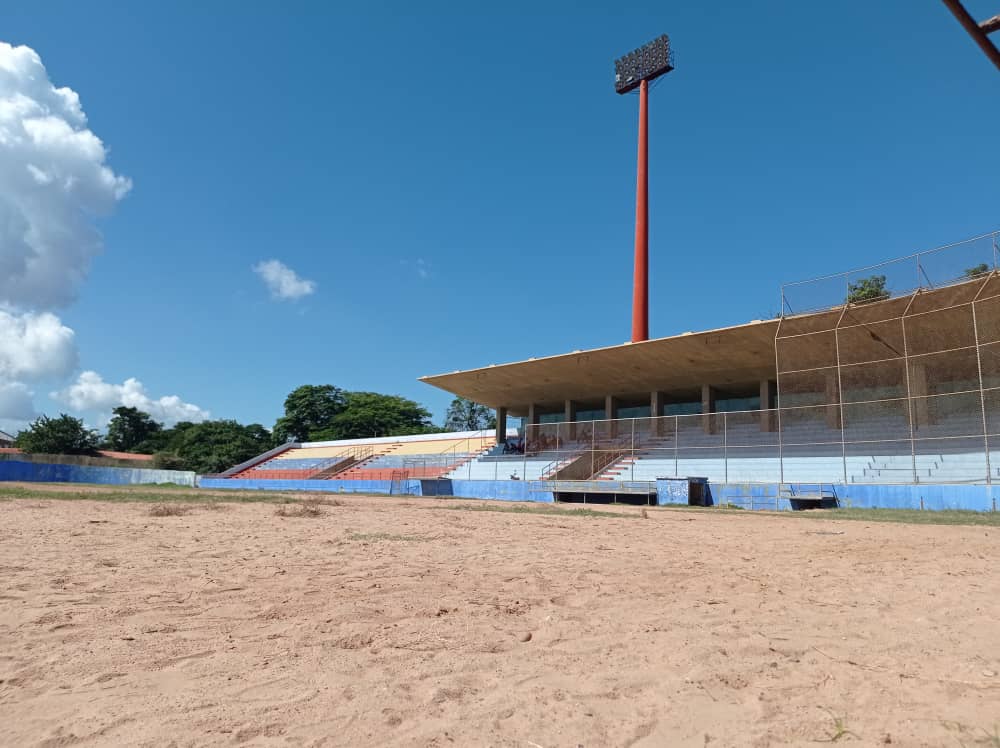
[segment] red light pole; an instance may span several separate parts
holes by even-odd
[[[620,95],[638,89],[639,93],[639,120],[633,289],[632,320],[632,342],[640,342],[649,339],[648,308],[648,106],[649,82],[673,69],[673,61],[669,38],[664,34],[653,41],[615,61],[616,75],[615,89]]]
[[[649,337],[648,328],[648,80],[642,80],[639,89],[639,123],[638,146],[634,259],[632,321],[632,342],[646,341]]]

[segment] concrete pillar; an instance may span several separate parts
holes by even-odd
[[[575,423],[577,416],[577,407],[575,401],[569,400],[565,400],[564,407],[564,420],[568,423],[567,430],[568,439],[575,442],[577,437],[577,432]]]
[[[838,430],[842,429],[840,403],[840,398],[837,370],[827,370],[825,378],[825,401],[827,405],[825,417],[827,427],[831,429]]]
[[[496,410],[496,439],[497,443],[506,443],[507,439],[506,433],[507,431],[507,419],[508,411],[506,407],[498,407]]]
[[[538,424],[539,422],[539,413],[535,404],[531,402],[528,406],[527,424],[524,430],[525,451],[536,451],[539,434]]]
[[[910,369],[910,393],[912,408],[913,427],[914,431],[921,427],[931,425],[932,420],[930,415],[929,402],[926,398],[929,394],[926,364],[912,361],[909,363]]]
[[[614,419],[618,419],[618,399],[612,395],[607,395],[605,401],[605,418],[610,421],[610,437],[615,438],[618,434],[618,424]]]
[[[776,406],[776,397],[777,387],[776,382],[768,379],[760,380],[760,432],[774,432],[777,427],[777,421],[776,414],[772,411]]]
[[[704,433],[709,434],[714,433],[714,420],[711,414],[716,413],[716,393],[715,388],[707,384],[702,384],[702,397],[703,429]]]
[[[652,391],[650,398],[650,415],[654,419],[652,433],[659,438],[665,434],[665,419],[663,417],[663,409],[665,400],[664,393],[660,391]]]

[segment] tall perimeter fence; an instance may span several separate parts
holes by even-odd
[[[645,480],[674,476],[701,476],[724,482],[933,483],[1000,483],[1000,284],[997,233],[864,268],[782,287],[783,314],[779,319],[774,343],[777,407],[747,411],[526,425],[522,454],[488,456],[458,467],[452,477],[543,480]]]
[[[783,458],[817,454],[842,458],[845,474],[862,482],[930,481],[935,482],[992,482],[998,479],[1000,436],[1000,282],[997,232],[854,271],[783,286],[782,300],[786,313],[780,319],[775,341],[778,400],[777,424]],[[789,309],[808,304],[832,307],[812,314],[788,314]],[[803,299],[790,304],[790,296]]]

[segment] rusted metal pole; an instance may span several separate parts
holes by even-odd
[[[639,89],[639,129],[635,236],[632,323],[632,342],[639,342],[647,340],[649,336],[648,331],[648,81],[642,80]]]
[[[980,23],[979,27],[983,32],[985,34],[990,34],[1000,30],[1000,14],[995,16]]]
[[[986,35],[1000,28],[1000,20],[996,18],[990,19],[981,26],[971,17],[960,0],[942,0],[948,8],[971,37],[998,69],[1000,69],[1000,52]]]

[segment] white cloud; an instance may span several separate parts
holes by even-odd
[[[105,163],[107,151],[101,140],[89,129],[78,95],[72,89],[54,87],[38,54],[30,48],[0,42],[0,301],[21,308],[47,309],[71,303],[88,270],[91,259],[102,250],[102,239],[93,224],[93,217],[108,214],[132,187],[129,179],[115,174]]]
[[[79,365],[74,333],[51,310],[71,303],[88,272],[91,260],[103,249],[101,237],[94,224],[95,218],[109,214],[132,187],[130,179],[115,174],[105,163],[109,152],[99,137],[90,130],[78,95],[72,89],[53,85],[38,54],[28,47],[0,43],[0,423],[22,423],[36,416],[29,383],[68,378]],[[120,384],[106,383],[93,371],[84,371],[74,383],[52,396],[75,410],[95,412],[103,416],[119,405],[135,406],[168,423],[184,420],[200,421],[209,417],[209,412],[174,395],[151,398],[139,380],[132,378]]]
[[[0,384],[6,380],[39,380],[49,378],[60,378],[68,376],[77,365],[77,351],[74,339],[74,331],[63,324],[57,316],[47,312],[38,314],[34,313],[17,314],[0,309]]]
[[[32,399],[33,394],[24,383],[14,382],[0,382],[0,423],[9,423],[14,422],[21,426],[35,417],[35,411]]]
[[[431,269],[429,264],[422,258],[418,258],[412,262],[408,259],[404,259],[400,260],[400,264],[405,268],[409,269],[412,265],[416,275],[420,280],[425,280],[431,277]]]
[[[269,290],[272,298],[283,300],[294,300],[315,293],[316,283],[299,277],[296,272],[277,259],[259,262],[252,267],[253,272],[260,276]]]
[[[108,415],[113,408],[120,406],[134,407],[169,425],[182,421],[200,422],[210,418],[210,413],[196,405],[185,402],[175,395],[164,396],[154,399],[148,395],[143,384],[135,378],[130,378],[119,384],[105,382],[99,374],[93,371],[83,371],[76,382],[63,390],[51,394],[52,398],[67,405],[75,411],[96,411]]]

